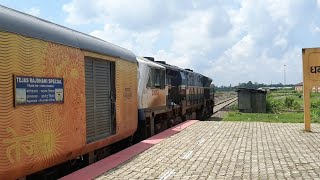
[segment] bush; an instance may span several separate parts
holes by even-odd
[[[311,92],[310,95],[311,98],[316,99],[320,99],[320,93],[318,92]]]
[[[279,111],[283,108],[283,101],[281,99],[277,99],[267,98],[266,106],[267,112],[273,113],[277,113]]]
[[[298,92],[298,90],[295,94],[295,96],[296,96],[300,98],[302,98],[302,92]]]
[[[302,107],[301,106],[298,101],[297,101],[295,96],[277,97],[268,96],[266,104],[267,112],[272,113],[276,113],[284,109],[291,109],[298,110]],[[320,101],[319,104],[320,106]]]
[[[320,120],[320,109],[312,109],[311,112],[311,118],[313,122],[318,122],[319,124]]]
[[[311,101],[311,108],[320,108],[320,99],[315,99],[317,100]]]
[[[230,110],[234,111],[238,110],[238,104],[236,103],[230,106]]]
[[[301,105],[296,101],[294,101],[293,105],[293,109],[297,110],[301,109]]]
[[[285,97],[284,104],[285,107],[290,109],[291,108],[293,107],[295,100],[294,98],[289,96],[290,97],[286,96],[288,97]]]

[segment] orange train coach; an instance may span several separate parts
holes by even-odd
[[[135,55],[130,51],[82,33],[0,6],[0,117],[0,179],[14,179],[19,178],[76,158],[82,155],[93,163],[99,154],[94,151],[133,135],[137,128],[137,63]],[[40,178],[44,176],[42,171]],[[47,174],[51,173],[49,169]]]

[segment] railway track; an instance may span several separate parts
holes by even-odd
[[[219,111],[223,108],[237,101],[237,97],[234,97],[230,98],[220,101],[217,103],[215,105],[213,109],[213,114],[217,113]]]

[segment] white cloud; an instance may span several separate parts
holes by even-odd
[[[287,46],[287,40],[283,37],[282,37],[279,35],[275,37],[273,41],[274,41],[274,46],[279,47],[282,49],[285,49]]]
[[[105,24],[103,29],[101,30],[96,30],[90,33],[92,35],[105,40],[112,43],[116,44],[120,46],[124,46],[126,44],[130,44],[130,39],[127,39],[127,37],[131,37],[131,32],[122,28],[121,28],[119,24]],[[133,47],[131,46],[126,46],[124,47],[130,49]]]
[[[320,33],[320,27],[318,26],[313,22],[312,23],[310,26],[310,31],[313,33]],[[320,1],[320,0],[319,0],[319,1]]]
[[[290,14],[290,0],[280,0],[282,1],[276,0],[267,0],[266,3],[266,8],[272,18],[273,21],[282,21],[288,24],[291,22],[289,22]]]
[[[154,27],[158,27],[164,23],[167,23],[172,20],[180,17],[179,11],[176,11],[176,6],[184,7],[180,3],[169,0],[136,0],[133,2],[130,0],[95,0],[94,3],[84,0],[73,0],[69,3],[63,5],[63,10],[69,14],[65,22],[72,24],[87,24],[92,23],[117,24],[121,24],[121,27],[133,30],[142,29],[149,29]]]
[[[172,49],[174,49],[176,53],[181,54],[187,53],[191,54],[196,53],[200,51],[205,51],[205,49],[209,47],[204,45],[210,37],[209,35],[208,28],[208,23],[211,15],[207,12],[192,12],[183,20],[172,25],[174,40],[172,45]]]
[[[232,48],[226,51],[226,55],[230,57],[233,60],[241,60],[245,58],[247,58],[254,53],[255,48],[254,47],[255,43],[251,35],[246,35],[239,41],[231,47]]]
[[[121,28],[119,24],[111,25],[113,24],[106,24],[103,30],[95,30],[90,34],[94,36],[115,44],[131,50],[135,52],[136,53],[145,55],[148,54],[154,54],[150,51],[153,49],[153,45],[157,40],[160,32],[156,30],[152,30],[148,31],[142,33],[134,32]]]
[[[93,3],[83,0],[73,0],[62,7],[68,15],[65,21],[71,24],[100,24],[103,28],[94,30],[91,34],[131,50],[138,56],[153,56],[157,59],[184,68],[189,68],[207,75],[213,78],[215,84],[220,85],[236,84],[241,82],[256,81],[260,83],[283,82],[283,65],[286,64],[287,69],[287,82],[296,83],[302,80],[301,73],[301,46],[311,46],[320,41],[318,37],[307,38],[306,34],[311,32],[315,34],[320,32],[319,26],[315,24],[320,16],[318,9],[314,8],[318,2],[308,2],[301,0],[242,0],[228,1],[218,0],[214,2],[210,1],[187,1],[182,4],[172,0],[138,0],[134,2],[127,0],[98,0]]]
[[[171,26],[173,35],[174,37],[172,45],[172,49],[176,52],[184,55],[187,51],[190,54],[197,54],[206,53],[216,46],[221,46],[222,41],[221,37],[228,36],[229,31],[231,30],[231,26],[228,15],[225,11],[221,10],[216,10],[219,8],[213,7],[206,10],[197,10],[191,11],[187,13],[185,18],[175,23]]]
[[[97,0],[95,3],[90,3],[85,1],[81,1],[73,0],[73,1],[67,4],[63,5],[63,10],[68,13],[68,18],[67,16],[66,22],[70,23],[71,24],[87,24],[103,19],[103,8]]]
[[[33,7],[29,9],[25,12],[34,16],[35,16],[39,17],[40,13],[40,9]]]

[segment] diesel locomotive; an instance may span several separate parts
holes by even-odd
[[[210,86],[212,79],[188,69],[183,69],[149,57],[138,57],[130,51],[99,39],[2,6],[0,7],[0,131],[0,179],[14,179],[25,177],[56,178],[55,171],[67,163],[69,167],[77,166],[79,162],[90,164],[104,157],[112,146],[124,140],[145,139],[185,120],[192,119],[202,119],[211,114],[214,102]]]

